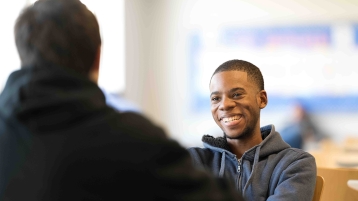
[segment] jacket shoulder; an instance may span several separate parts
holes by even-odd
[[[200,158],[206,158],[211,156],[214,155],[214,152],[211,150],[207,148],[195,147],[191,147],[187,149],[190,155],[195,158],[199,157]]]
[[[312,176],[316,175],[316,162],[314,157],[309,153],[303,150],[295,148],[288,148],[282,153],[282,157],[279,162],[277,166],[281,166],[283,171],[287,172],[302,174],[302,173],[311,175]]]
[[[284,152],[286,152],[285,156],[291,158],[293,159],[291,160],[305,159],[303,158],[312,159],[314,160],[314,158],[310,153],[305,151],[301,149],[295,148],[289,148]]]
[[[193,147],[191,147],[187,149],[192,159],[192,161],[195,166],[202,167],[206,166],[213,158],[215,154],[213,151],[207,148]]]
[[[110,125],[112,128],[116,128],[122,131],[136,135],[137,135],[137,138],[142,138],[142,137],[146,139],[149,138],[167,138],[166,134],[162,128],[154,124],[146,117],[141,114],[134,112],[126,112],[120,113],[114,112],[115,114],[111,125]]]

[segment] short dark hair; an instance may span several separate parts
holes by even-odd
[[[88,74],[95,60],[96,55],[101,43],[99,25],[96,18],[92,12],[87,9],[87,7],[78,0],[38,0],[38,1],[24,9],[17,19],[14,29],[15,33],[15,42],[20,58],[22,66],[34,66],[46,64],[55,64],[64,67],[70,68],[82,74]]]
[[[238,60],[234,59],[236,60],[230,60],[225,62],[218,67],[213,74],[212,77],[217,73],[227,71],[239,71],[246,72],[248,76],[248,79],[251,79],[259,88],[259,90],[264,90],[264,80],[261,72],[260,69],[251,63],[243,60]]]

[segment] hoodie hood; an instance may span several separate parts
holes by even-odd
[[[253,147],[245,152],[242,159],[248,160],[253,162],[256,154],[258,156],[257,161],[259,158],[263,158],[274,153],[280,152],[282,150],[286,149],[291,147],[285,142],[284,142],[278,132],[275,131],[274,125],[268,125],[261,128],[261,133],[263,141],[259,144]],[[215,138],[209,135],[204,135],[202,139],[205,148],[211,149],[211,150],[219,152],[225,152],[234,155],[230,150],[225,137],[217,137]]]
[[[48,66],[44,67],[26,67],[12,73],[9,77],[3,91],[0,96],[0,107],[4,109],[0,113],[0,117],[6,119],[16,119],[28,128],[39,133],[51,130],[61,130],[61,128],[81,123],[80,119],[87,115],[91,115],[96,108],[100,109],[106,105],[104,95],[97,85],[86,77],[79,74],[69,69],[56,66]]]

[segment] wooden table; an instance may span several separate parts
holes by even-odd
[[[349,187],[354,190],[358,192],[358,180],[351,179],[347,181],[349,182],[347,183],[348,187]]]
[[[357,168],[358,170],[358,144],[355,145],[351,144],[348,147],[347,143],[341,143],[341,144],[328,140],[324,141],[322,141],[316,148],[308,150],[307,151],[315,157],[316,161],[317,167],[332,168]]]

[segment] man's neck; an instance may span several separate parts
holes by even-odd
[[[253,136],[252,134],[252,137],[245,139],[231,139],[227,138],[227,142],[233,154],[234,153],[239,160],[245,152],[246,151],[259,144],[263,141],[260,130],[259,129],[257,133],[257,130]]]

